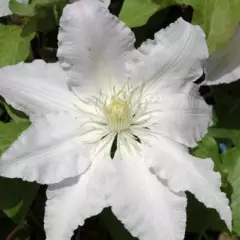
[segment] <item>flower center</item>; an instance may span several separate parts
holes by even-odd
[[[107,107],[106,109],[107,117],[108,124],[111,130],[114,130],[119,132],[122,130],[129,128],[132,119],[130,106],[129,105],[126,101],[123,100],[118,97],[114,97],[112,101]]]

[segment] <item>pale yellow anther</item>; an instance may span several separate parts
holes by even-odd
[[[107,117],[109,127],[113,130],[118,131],[120,131],[129,128],[131,121],[132,116],[131,115],[131,110],[128,103],[118,97],[115,97],[111,100],[113,101],[108,105],[106,109],[107,111]]]

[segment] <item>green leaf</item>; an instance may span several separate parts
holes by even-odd
[[[11,9],[12,13],[14,13],[20,16],[34,16],[35,12],[34,9],[34,5],[21,3],[16,1],[17,0],[10,0],[9,5],[10,11]]]
[[[194,8],[193,23],[197,24],[201,26],[205,32],[207,36],[208,46],[211,52],[222,47],[231,39],[235,32],[239,22],[240,16],[240,1],[236,0],[227,1],[223,0],[201,0],[203,1],[195,0],[178,0],[175,2],[182,4],[186,4],[190,5]]]
[[[3,210],[5,213],[9,218],[13,218],[16,217],[19,212],[23,206],[23,202],[21,200],[19,203],[12,207],[8,209],[5,209]]]
[[[39,185],[35,183],[31,183],[22,181],[18,179],[14,179],[0,178],[0,199],[1,207],[5,214],[10,218],[17,223],[20,223],[24,218],[27,213],[30,206],[36,195],[39,188]]]
[[[36,24],[37,31],[44,32],[48,32],[52,30],[58,26],[59,24],[59,20],[61,16],[63,8],[68,2],[68,0],[34,0],[30,3],[34,6],[35,12],[35,16],[32,18],[35,20]]]
[[[159,6],[158,4],[152,1],[140,0],[125,0],[121,11],[119,16],[120,20],[124,21],[129,27],[134,27],[144,25],[148,20],[150,16],[151,16],[158,10]]]
[[[209,135],[215,138],[229,139],[232,140],[233,144],[237,146],[240,146],[240,129],[234,129],[218,128],[209,128],[208,132],[208,136]]]
[[[48,7],[50,6],[39,6],[39,7],[37,11],[36,20],[37,26],[37,30],[41,32],[48,32],[53,29],[58,25],[58,19],[55,18],[54,6]]]
[[[221,159],[219,153],[219,149],[217,143],[214,138],[209,136],[206,136],[198,143],[198,147],[192,150],[192,154],[197,157],[202,158],[211,158],[214,162],[216,171],[220,169],[221,161]]]
[[[26,59],[29,54],[29,45],[35,34],[35,32],[31,32],[24,30],[25,29],[20,26],[12,25],[0,25],[0,67],[2,67],[6,65],[13,65],[17,63]]]
[[[12,12],[12,13],[16,14],[20,16],[32,17],[36,15],[39,8],[46,6],[51,7],[55,5],[63,2],[67,3],[67,0],[33,0],[28,4],[21,3],[16,0],[10,0],[9,5],[9,7]]]
[[[240,18],[240,0],[233,0],[229,1],[223,0],[158,0],[125,0],[120,15],[120,19],[124,21],[129,27],[135,27],[140,26],[146,23],[151,16],[159,10],[168,6],[175,4],[183,4],[190,5],[194,8],[193,23],[201,26],[204,30],[207,36],[207,40],[210,51],[211,52],[224,46],[231,39],[235,32]]]
[[[9,122],[11,123],[6,123],[0,122],[0,156],[3,151],[4,151],[17,139],[21,132],[25,130],[30,124],[30,122],[28,121],[24,121],[17,123],[13,121]]]
[[[5,108],[7,113],[15,123],[19,123],[24,122],[29,123],[28,116],[24,113],[20,111],[15,109],[10,105],[8,105],[5,101],[1,101],[0,99],[0,103],[2,103],[4,107]]]
[[[228,174],[228,180],[232,187],[231,204],[231,206],[233,214],[233,232],[237,234],[235,235],[240,235],[240,176],[240,147],[236,147],[236,148],[231,149],[221,154],[222,159],[224,168],[227,170]]]
[[[43,5],[41,6],[45,5],[49,5],[54,4],[57,2],[63,1],[61,0],[32,0],[31,3],[31,4],[36,5]]]

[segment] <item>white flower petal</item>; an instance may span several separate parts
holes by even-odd
[[[103,4],[107,7],[110,5],[111,1],[112,0],[96,0],[99,1],[103,3],[105,3]],[[70,3],[72,3],[80,0],[69,0]]]
[[[151,174],[140,158],[138,159],[129,157],[128,159],[116,159],[112,160],[117,172],[111,176],[113,178],[108,180],[109,185],[112,184],[107,191],[107,200],[117,218],[121,221],[133,236],[137,237],[141,240],[165,239],[170,240],[181,240],[184,238],[186,221],[186,198],[184,193],[173,194],[166,185]]]
[[[139,49],[132,53],[132,59],[128,62],[128,66],[130,73],[130,77],[134,83],[138,85],[140,81],[147,82],[156,82],[158,86],[154,85],[155,89],[159,91],[160,89],[165,91],[174,89],[180,92],[190,83],[198,79],[203,73],[203,65],[205,60],[208,56],[208,51],[205,39],[205,35],[199,26],[192,25],[186,22],[181,18],[167,28],[156,33],[154,40],[149,40],[143,44]]]
[[[221,177],[219,173],[214,172],[213,167],[214,165],[211,159],[199,159],[189,154],[187,149],[179,144],[167,138],[161,137],[159,136],[153,147],[146,148],[144,153],[150,169],[159,177],[168,181],[169,186],[174,192],[189,191],[194,194],[197,199],[205,204],[207,207],[216,209],[220,215],[220,216],[226,223],[229,229],[231,229],[232,214],[229,206],[229,202],[225,194],[220,190],[221,182]]]
[[[44,114],[55,111],[64,110],[75,110],[72,101],[75,96],[70,92],[66,84],[64,73],[58,63],[48,64],[41,60],[37,60],[32,63],[20,63],[14,66],[7,66],[0,70],[0,93],[6,100],[9,103],[14,107],[26,113],[31,116],[36,115]]]
[[[105,5],[107,7],[110,5],[111,1],[112,0],[99,0],[102,1]]]
[[[207,128],[211,123],[211,109],[199,95],[199,87],[193,82],[203,75],[203,65],[208,56],[208,52],[204,33],[198,26],[194,26],[186,22],[180,18],[166,29],[158,32],[155,36],[155,40],[150,40],[145,43],[136,51],[132,53],[132,60],[128,62],[128,68],[130,71],[130,79],[136,85],[144,83],[144,87],[142,87],[141,97],[142,101],[147,107],[145,114],[142,114],[141,118],[135,118],[147,125],[141,127],[149,127],[153,132],[155,131],[171,138],[180,143],[191,147],[196,146],[196,142],[206,133]],[[137,103],[138,108],[140,103]]]
[[[206,104],[203,98],[197,94],[193,95],[181,93],[166,93],[168,94],[163,93],[159,95],[159,100],[154,104],[149,104],[149,111],[153,111],[150,115],[152,120],[156,121],[154,125],[150,127],[152,131],[157,132],[165,136],[169,137],[173,140],[185,145],[186,146],[193,147],[197,145],[197,141],[201,139],[206,133],[209,126],[212,122],[212,107]]]
[[[100,1],[92,0],[81,0],[68,5],[64,8],[63,15],[60,22],[59,43],[58,56],[63,68],[68,70],[68,76],[73,85],[91,87],[98,85],[98,84],[107,86],[113,82],[120,80],[124,77],[125,71],[124,59],[127,52],[133,50],[134,36],[130,29],[129,29],[114,16],[110,14],[107,8]]]
[[[9,0],[1,0],[0,3],[0,17],[6,16],[12,14],[12,13],[9,8]],[[28,0],[16,0],[17,2],[27,4],[28,2]]]
[[[0,17],[6,16],[11,14],[11,12],[9,8],[9,0],[1,0],[0,5]]]
[[[49,186],[47,192],[47,199],[45,218],[45,227],[47,240],[70,240],[74,230],[76,229],[78,225],[83,225],[85,220],[86,219],[101,212],[104,207],[108,207],[102,191],[104,182],[104,173],[107,167],[105,163],[100,160],[96,160],[93,165],[86,173],[79,177],[65,180],[61,183]]]
[[[62,113],[58,114],[50,114],[45,117],[40,118],[22,134],[19,138],[2,156],[0,160],[0,175],[11,178],[21,178],[28,181],[36,181],[43,184],[50,184],[58,182],[66,178],[76,176],[84,172],[88,168],[91,163],[90,158],[90,146],[84,145],[81,141],[81,136],[78,135],[79,131],[79,123],[69,114]]]
[[[235,35],[233,38],[225,48],[214,52],[211,54],[205,65],[206,69],[207,77],[206,85],[212,85],[225,83],[229,83],[237,80],[240,79],[240,45],[239,47],[240,39],[240,24]]]

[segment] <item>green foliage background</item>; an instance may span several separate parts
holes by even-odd
[[[214,126],[209,129],[208,133],[195,149],[191,149],[191,153],[201,158],[211,157],[214,161],[216,170],[222,174],[223,188],[230,200],[233,213],[233,234],[227,233],[226,227],[215,211],[206,208],[195,199],[192,195],[188,194],[188,218],[186,239],[217,239],[226,240],[235,239],[235,236],[240,236],[240,93],[240,83],[236,82],[232,84],[212,87],[207,89],[210,100],[214,100]],[[110,9],[113,13],[119,14],[120,19],[133,29],[137,39],[136,46],[159,30],[175,20],[181,16],[188,20],[192,19],[192,23],[200,25],[205,31],[210,52],[223,48],[234,35],[240,19],[240,0],[129,0],[121,1],[113,0]],[[14,0],[10,0],[10,5],[13,15],[0,19],[0,67],[15,64],[22,61],[30,62],[38,57],[48,62],[56,61],[58,23],[63,7],[67,4],[68,0],[33,0],[27,5],[19,3]],[[10,236],[12,240],[17,238],[21,240],[34,239],[40,240],[44,238],[42,218],[45,200],[44,188],[34,183],[27,183],[17,179],[11,180],[0,177],[0,240],[5,239]],[[129,240],[133,239],[111,212],[110,208],[105,210],[100,215],[87,221],[84,227],[79,229],[75,236],[76,240],[80,231],[83,240],[99,239],[104,240]],[[28,117],[7,105],[4,99],[0,98],[0,154],[7,149],[30,124]],[[220,151],[219,143],[225,144],[225,151]]]

